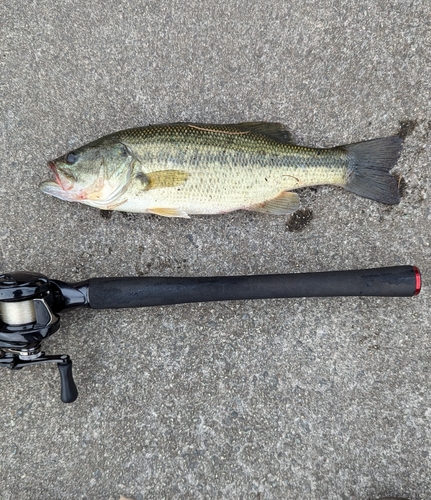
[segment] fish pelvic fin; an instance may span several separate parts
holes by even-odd
[[[173,208],[169,208],[155,207],[157,208],[153,208],[147,209],[147,212],[153,214],[165,217],[170,217],[175,218],[173,217],[182,218],[190,218],[190,217],[185,211],[178,209]]]
[[[293,213],[300,208],[300,202],[299,197],[297,193],[289,192],[283,192],[275,198],[266,201],[246,208],[246,210],[267,214],[276,215],[285,215]]]
[[[401,153],[403,145],[403,138],[397,136],[393,136],[342,146],[342,147],[348,154],[348,171],[345,188],[350,191],[362,197],[371,199],[386,204],[398,204],[400,201],[400,196],[398,184],[396,180],[389,172],[395,165]]]

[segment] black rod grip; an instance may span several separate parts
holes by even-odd
[[[58,363],[58,368],[60,373],[61,385],[61,401],[64,403],[71,403],[75,401],[78,397],[78,393],[76,385],[73,378],[72,369],[72,361],[70,360],[63,363]]]
[[[130,308],[196,302],[251,299],[310,297],[357,296],[376,296],[399,297],[411,296],[420,292],[420,271],[414,266],[397,266],[373,269],[273,275],[266,275],[219,277],[144,277],[100,278],[90,279],[88,288],[89,306],[94,309],[123,308]]]

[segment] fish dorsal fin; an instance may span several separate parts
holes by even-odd
[[[189,173],[184,171],[176,170],[170,169],[172,170],[166,170],[156,171],[145,173],[140,173],[136,176],[142,183],[145,190],[174,187],[182,185],[189,177]]]
[[[147,209],[147,212],[150,213],[161,216],[166,217],[167,217],[190,218],[188,214],[184,211],[183,210],[170,208],[156,207],[157,208],[153,208]]]
[[[281,143],[289,144],[293,144],[293,139],[292,135],[286,128],[284,124],[273,122],[243,122],[245,123],[233,124],[229,126],[235,127],[252,132],[258,134],[263,135],[271,139]]]
[[[252,211],[268,214],[277,215],[284,215],[293,213],[300,208],[300,201],[297,193],[289,192],[282,192],[279,196],[261,203],[248,207],[247,210]]]
[[[185,123],[191,128],[211,133],[235,135],[245,135],[251,133],[262,135],[275,141],[280,143],[293,144],[293,139],[291,134],[282,123],[262,122],[242,122],[244,123],[230,124],[211,124]]]

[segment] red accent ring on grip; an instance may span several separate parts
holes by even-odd
[[[415,296],[419,294],[421,290],[421,275],[419,269],[415,266],[413,266],[413,267],[415,274],[415,281],[416,285],[415,287],[415,291],[413,295]]]

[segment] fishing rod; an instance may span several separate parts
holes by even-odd
[[[69,283],[49,278],[41,274],[29,272],[0,274],[0,366],[17,370],[37,364],[56,363],[60,372],[61,388],[61,400],[66,404],[76,400],[78,393],[72,374],[72,361],[68,355],[46,355],[41,348],[43,340],[58,331],[60,326],[60,313],[72,308],[87,307],[94,309],[112,309],[167,305],[185,303],[232,300],[312,297],[369,296],[392,297],[407,297],[417,295],[421,288],[421,274],[416,266],[398,266],[371,269],[306,273],[240,276],[194,277],[115,277],[93,278],[77,283]]]

